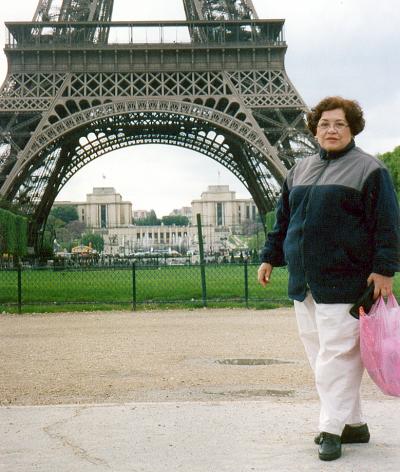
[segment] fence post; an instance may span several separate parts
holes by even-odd
[[[204,252],[202,232],[201,217],[201,216],[198,212],[197,215],[197,225],[199,245],[200,261],[201,280],[202,288],[202,295],[203,307],[207,306],[206,280],[205,267]]]
[[[248,299],[249,301],[249,296],[248,277],[248,266],[247,259],[245,259],[244,264],[244,287],[245,291],[244,291],[246,307],[249,308]]]
[[[133,311],[136,311],[137,300],[136,285],[136,269],[135,262],[133,262],[132,265],[132,305]]]
[[[18,281],[18,313],[21,314],[22,312],[22,267],[20,263],[18,263],[17,279]]]

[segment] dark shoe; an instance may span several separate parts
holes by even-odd
[[[319,459],[325,461],[331,461],[337,459],[341,456],[341,436],[332,434],[325,432],[320,432],[320,442],[318,454],[319,454]]]
[[[370,435],[367,423],[360,426],[353,426],[346,425],[342,433],[341,438],[341,443],[343,444],[364,443],[368,443],[370,439]],[[318,446],[320,443],[320,434],[314,437],[314,441]]]

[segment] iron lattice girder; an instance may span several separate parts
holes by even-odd
[[[188,20],[205,20],[217,22],[223,20],[234,20],[257,19],[258,17],[251,0],[183,0],[186,16]],[[206,42],[215,41],[218,36],[213,33],[191,26],[189,29],[192,41],[197,42]],[[231,31],[236,35],[240,36],[241,40],[249,39],[249,31],[242,27],[238,26]],[[262,36],[260,31],[257,31],[257,36],[261,38]]]
[[[26,112],[30,110],[45,111],[49,108],[63,85],[62,96],[77,99],[140,97],[189,97],[194,100],[195,98],[214,97],[238,95],[246,107],[253,109],[272,108],[272,109],[297,108],[305,110],[306,106],[297,92],[291,85],[283,69],[273,69],[267,71],[247,70],[228,72],[219,71],[195,72],[93,72],[74,73],[68,76],[54,73],[13,73],[7,79],[0,98],[1,112]],[[53,87],[47,86],[53,79]],[[44,98],[48,101],[43,103]]]
[[[230,170],[247,186],[246,182],[241,172],[242,161],[238,154],[236,155],[231,152],[232,143],[239,142],[235,135],[225,130],[222,137],[220,128],[200,119],[195,119],[189,115],[185,116],[180,113],[139,112],[114,116],[91,124],[76,131],[78,135],[89,136],[74,149],[74,158],[68,163],[68,179],[75,173],[80,162],[84,162],[85,166],[93,158],[93,154],[100,152],[103,154],[116,146],[154,142],[168,144],[174,144],[195,149],[213,158]],[[263,174],[265,186],[268,189],[268,181],[271,176],[261,154],[253,149],[253,152],[264,166]],[[65,184],[67,180],[61,181],[61,187]],[[86,159],[80,159],[84,154]]]
[[[66,47],[76,49],[92,46],[94,42],[102,47],[121,48],[128,44],[169,45],[173,46],[186,44],[195,47],[200,45],[193,33],[201,39],[199,43],[207,43],[210,47],[232,43],[240,45],[250,44],[254,46],[258,44],[263,46],[284,43],[283,19],[233,19],[231,20],[184,20],[170,21],[107,21],[11,22],[5,23],[7,29],[6,46],[14,49],[19,48],[30,49],[28,48],[50,49]],[[108,32],[110,36],[101,36],[104,31]]]
[[[30,30],[33,37],[49,40],[65,41],[66,37],[72,40],[79,40],[82,36],[81,32],[74,31],[72,24],[79,22],[107,22],[111,21],[114,0],[63,0],[61,4],[59,0],[40,0],[32,21],[38,24]],[[107,42],[109,33],[109,26],[94,27],[92,23],[92,27],[88,26],[85,31],[85,38],[92,43],[102,43]],[[50,23],[44,30],[39,24]],[[68,23],[68,26],[55,27],[61,23]]]
[[[71,99],[60,97],[53,111],[47,114],[48,124],[44,123],[44,128],[79,110],[83,104],[83,109],[88,108],[103,100],[128,98],[132,96],[153,97],[173,97],[196,102],[218,110],[251,124],[247,119],[248,113],[247,105],[250,100],[254,109],[267,106],[294,109],[301,113],[305,106],[289,82],[283,70],[263,71],[212,72],[136,73],[94,73],[74,74],[67,80],[57,73],[57,83],[65,85],[62,95]],[[31,77],[25,78],[25,74],[13,75],[10,79],[17,87],[7,87],[7,96],[3,98],[3,104],[24,109],[24,98],[26,94],[29,101],[39,98],[44,87],[39,84],[44,77],[44,86],[52,81],[47,75],[36,73],[36,81]],[[39,136],[35,136],[34,142],[38,142]],[[36,146],[28,146],[32,151]],[[28,83],[29,89],[24,90]]]
[[[64,0],[58,19],[67,21],[49,21],[42,14],[40,22],[6,24],[9,32],[6,50],[9,67],[7,78],[0,92],[0,195],[19,204],[34,217],[36,229],[45,223],[51,204],[62,187],[79,169],[98,156],[122,147],[140,143],[161,143],[187,147],[211,157],[232,171],[250,191],[261,214],[270,209],[277,195],[278,184],[299,154],[315,150],[312,138],[303,124],[306,106],[286,75],[284,64],[286,45],[283,34],[283,20],[258,20],[250,0],[196,0],[184,2],[189,21],[155,22],[121,22],[97,21],[75,22],[72,18],[89,18],[86,0]],[[93,3],[112,7],[112,0]],[[125,38],[113,44],[114,33]],[[158,35],[155,40],[146,35],[156,31]],[[43,3],[50,13],[51,1]],[[28,115],[25,126],[20,117]],[[225,20],[214,20],[218,14]]]
[[[62,104],[57,105],[55,101],[60,93],[65,97],[75,98],[94,97],[102,102],[107,96],[115,99],[136,96],[156,96],[189,97],[191,101],[199,100],[199,96],[211,96],[232,95],[233,90],[227,85],[223,71],[223,67],[231,66],[235,70],[246,65],[250,65],[256,60],[260,62],[265,47],[258,46],[256,55],[251,51],[250,46],[246,44],[241,47],[227,47],[220,57],[220,48],[214,48],[211,52],[202,46],[194,49],[180,44],[166,50],[164,46],[154,45],[149,52],[136,45],[120,51],[101,48],[88,51],[79,48],[74,54],[73,59],[68,61],[65,54],[71,59],[71,52],[67,44],[55,50],[47,43],[37,50],[37,45],[27,46],[22,39],[22,47],[9,47],[7,52],[11,70],[2,88],[0,100],[0,106],[6,117],[19,112],[23,114],[29,110],[33,112],[43,112],[44,119],[51,119],[50,124],[58,120],[57,112],[60,108],[64,117],[74,110],[62,111]],[[197,67],[199,72],[124,73],[118,72],[91,73],[87,72],[73,74],[70,82],[67,75],[61,72],[67,65],[75,70],[91,68],[98,70],[121,69],[145,71],[152,67],[156,70],[175,68],[179,70]],[[253,88],[253,95],[261,91],[261,87],[269,80],[270,84],[263,94],[265,105],[270,104],[278,99],[278,90],[272,84],[278,83],[276,74],[280,75],[280,82],[285,84],[286,80],[283,72],[278,70],[269,77],[256,77],[261,86]],[[289,95],[285,86],[286,106],[301,106],[303,102],[295,95]],[[279,54],[272,63],[276,66],[283,60],[280,55],[284,45],[271,44],[267,47]],[[8,159],[8,166],[0,168],[0,179],[4,179],[9,170],[11,159]],[[265,65],[270,64],[273,55],[270,50],[265,59]],[[208,70],[212,67],[221,71],[211,72],[202,72],[202,68]],[[215,106],[220,110],[226,109],[218,102]],[[254,101],[254,96],[246,95],[246,100]],[[72,104],[72,108],[79,109],[79,104]],[[35,63],[36,72],[29,71]],[[248,78],[243,75],[243,80],[248,82]],[[44,72],[50,68],[55,72]],[[281,97],[279,105],[285,100]]]
[[[68,22],[81,21],[111,21],[114,0],[63,0],[61,4],[59,0],[39,0],[39,2],[33,18],[33,22],[44,22],[55,21],[59,22],[64,21]]]
[[[38,214],[46,214],[58,192],[72,176],[84,166],[99,156],[120,148],[137,144],[164,144],[180,146],[200,152],[212,158],[226,167],[239,178],[252,194],[256,204],[266,212],[275,200],[278,189],[275,185],[262,154],[225,129],[221,136],[221,129],[206,122],[181,113],[151,112],[140,111],[101,118],[68,132],[68,141],[62,138],[53,142],[52,147],[46,147],[41,153],[39,162],[44,163],[48,160],[49,167],[48,180],[53,179],[52,186],[45,184],[46,198],[41,197]],[[38,179],[43,179],[43,170],[39,169],[41,175]],[[57,176],[52,169],[53,165],[57,170]],[[262,192],[258,186],[262,182]]]
[[[173,97],[196,102],[229,114],[254,126],[250,117],[250,111],[260,107],[305,109],[305,105],[285,74],[283,67],[283,53],[286,47],[281,44],[270,44],[266,47],[254,48],[246,44],[239,47],[227,47],[221,52],[221,48],[208,49],[201,46],[193,49],[175,45],[171,51],[174,65],[179,71],[171,72],[132,72],[128,73],[114,72],[87,72],[70,74],[69,79],[58,71],[48,75],[42,72],[32,73],[15,73],[9,76],[3,88],[3,97],[0,101],[5,110],[8,106],[13,111],[34,107],[35,99],[39,104],[43,97],[62,93],[63,100],[60,96],[49,111],[45,115],[48,123],[43,122],[42,127],[51,125],[79,109],[83,100],[85,109],[109,98],[116,100],[126,97]],[[118,61],[119,54],[114,50],[112,67],[123,68],[123,63],[130,68],[147,70],[151,67],[159,70],[165,67],[171,70],[172,62],[166,61],[167,52],[163,46],[157,45],[148,53],[137,46],[124,50],[125,56],[133,57],[133,61]],[[79,65],[85,69],[90,68],[100,69],[109,67],[103,56],[104,49],[95,48],[92,53],[96,55],[96,61],[88,60],[88,55],[83,49],[69,67],[76,69]],[[65,61],[56,57],[64,50],[52,51],[52,70],[59,64],[65,69]],[[247,66],[253,66],[256,60],[259,67],[271,66],[269,70],[240,70]],[[192,68],[197,67],[200,72],[179,72],[187,67]],[[66,105],[60,102],[68,97],[81,99],[67,101]],[[225,69],[230,65],[235,71],[231,73]],[[211,66],[216,72],[209,72]],[[38,51],[34,57],[38,61]],[[17,69],[19,61],[14,61]],[[44,61],[42,68],[48,67]],[[27,57],[27,52],[24,48],[24,56]],[[208,72],[201,71],[204,67]]]
[[[222,20],[244,19],[257,18],[257,13],[251,0],[183,0],[187,19]]]
[[[285,170],[280,161],[274,157],[274,151],[263,136],[259,135],[250,125],[219,111],[201,105],[185,102],[141,99],[128,102],[116,102],[87,109],[69,116],[47,127],[30,142],[25,153],[19,160],[3,187],[2,191],[9,192],[13,195],[17,194],[20,181],[25,179],[32,170],[36,171],[35,162],[40,161],[42,152],[53,143],[68,135],[73,129],[88,125],[101,118],[105,118],[132,112],[155,112],[171,114],[175,113],[212,124],[220,129],[225,130],[237,136],[262,155],[268,164],[275,179],[280,179]],[[32,204],[37,199],[33,197]]]

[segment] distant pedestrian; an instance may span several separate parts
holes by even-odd
[[[314,373],[321,406],[319,424],[320,434],[314,439],[319,445],[319,459],[332,460],[341,457],[341,443],[364,443],[370,441],[369,429],[362,416],[360,401],[360,386],[363,373],[359,344],[359,321],[349,314],[350,308],[371,283],[375,285],[374,298],[392,293],[393,276],[400,268],[400,226],[398,202],[390,176],[384,164],[355,145],[354,138],[365,126],[362,109],[357,102],[339,97],[327,97],[318,103],[307,115],[307,124],[319,143],[319,153],[299,161],[288,173],[277,208],[275,228],[268,235],[262,254],[262,262],[258,271],[258,280],[265,287],[270,281],[273,267],[287,265],[289,273],[289,296],[293,299],[300,336]]]

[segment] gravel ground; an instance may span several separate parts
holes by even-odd
[[[209,309],[130,313],[126,312],[111,312],[17,315],[0,314],[0,405],[31,405],[85,403],[116,403],[134,401],[147,401],[234,400],[275,398],[280,401],[316,399],[311,372],[298,336],[293,309],[283,308],[273,310]],[[382,396],[365,374],[363,385],[363,397],[372,399]]]

